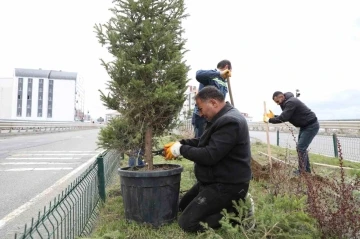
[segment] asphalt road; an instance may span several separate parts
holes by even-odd
[[[22,231],[26,222],[29,226],[32,217],[37,217],[38,211],[43,211],[46,206],[59,194],[80,174],[85,170],[90,163],[94,161],[96,157],[100,152],[97,148],[96,142],[99,129],[89,130],[44,134],[9,137],[4,137],[0,138],[0,239],[14,238],[14,233]]]

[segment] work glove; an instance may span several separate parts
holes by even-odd
[[[227,69],[228,70],[220,71],[220,76],[224,79],[229,79],[227,78],[231,77],[231,71]]]
[[[275,117],[274,113],[270,110],[268,111],[270,112],[265,115],[269,118],[274,118]]]
[[[183,146],[179,143],[181,142],[173,142],[169,143],[164,146],[165,156],[165,160],[171,160],[181,155],[180,152],[180,147]]]
[[[265,115],[264,113],[263,117],[263,121],[266,123],[270,122],[269,121],[269,118],[266,113]]]
[[[177,142],[171,142],[164,145],[164,150],[166,153],[166,150],[172,146],[172,145],[176,143]]]

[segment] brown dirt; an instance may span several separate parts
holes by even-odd
[[[147,166],[135,166],[128,169],[129,171],[156,171],[167,170],[177,168],[177,166],[168,164],[154,164],[152,170],[149,170]]]
[[[270,166],[269,164],[263,165],[261,164],[257,161],[252,158],[251,163],[251,167],[253,175],[253,180],[257,181],[262,180],[266,180],[266,181],[270,180],[270,175],[271,177],[270,170]],[[332,185],[331,179],[314,174],[308,174],[306,175],[311,177],[313,181],[319,183],[316,185]],[[283,170],[289,166],[282,164],[278,162],[273,162],[272,165],[272,170],[275,175],[277,170]],[[296,176],[292,177],[290,177],[290,182],[297,184],[301,182],[299,181],[302,181],[300,177]]]
[[[266,180],[270,178],[269,167],[268,165],[262,165],[252,158],[251,161],[251,166],[253,177],[254,180],[257,181],[262,180]]]
[[[251,161],[251,166],[253,177],[253,178],[255,181],[264,180],[268,180],[270,177],[270,166],[269,164],[263,165],[258,162],[252,158]],[[280,164],[282,163],[274,162],[272,164],[272,170],[279,170],[283,168],[283,165]]]

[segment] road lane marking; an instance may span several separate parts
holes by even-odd
[[[65,170],[70,170],[74,168],[68,167],[64,168],[16,168],[12,169],[0,170],[0,171],[5,172],[15,172],[32,171],[52,171],[56,170],[54,171]]]
[[[12,169],[0,170],[0,171],[7,172],[14,172],[31,171],[51,171],[56,170],[54,171],[65,170],[70,170],[74,168],[68,167],[64,168],[18,168]]]
[[[54,158],[27,158],[21,157],[23,158],[7,158],[5,159],[14,160],[42,160],[40,159],[47,160],[76,160],[81,158],[66,157]]]
[[[55,165],[72,164],[77,164],[75,163],[69,163],[53,162],[10,162],[6,163],[0,163],[0,165],[30,165],[34,164],[39,165]]]
[[[19,151],[19,153],[100,153],[103,151]]]
[[[86,156],[97,155],[96,153],[88,154],[78,154],[72,153],[74,154],[13,154],[10,156],[15,156],[13,157],[20,156],[72,156],[70,155],[79,156]]]
[[[43,197],[44,197],[48,194],[49,194],[57,188],[58,188],[65,182],[80,171],[94,162],[94,161],[97,157],[97,155],[90,159],[68,174],[59,180],[54,184],[50,187],[45,190],[41,193],[36,196],[26,203],[16,209],[8,214],[3,218],[0,221],[0,229],[6,225],[7,223],[20,215],[31,207],[39,200]]]

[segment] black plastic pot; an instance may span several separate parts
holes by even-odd
[[[122,193],[126,219],[142,223],[150,224],[155,227],[158,227],[164,224],[170,223],[177,219],[179,194],[180,189],[181,173],[183,169],[182,165],[172,164],[157,164],[153,167],[168,167],[169,169],[164,170],[164,169],[149,171],[137,171],[129,170],[131,167],[125,167],[118,170],[120,176],[121,188]],[[145,166],[137,166],[138,170],[139,169]]]

